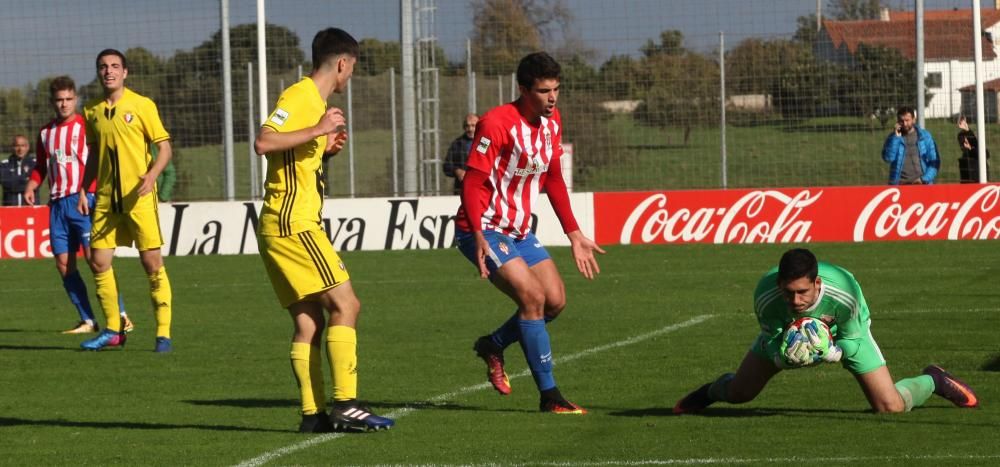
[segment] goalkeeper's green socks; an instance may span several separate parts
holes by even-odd
[[[905,411],[909,411],[924,404],[928,398],[932,395],[935,387],[933,378],[928,375],[922,375],[910,378],[903,379],[895,383],[895,387],[903,399],[905,406]]]

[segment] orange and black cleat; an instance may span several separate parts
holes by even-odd
[[[494,388],[502,395],[509,395],[512,391],[508,376],[505,372],[504,367],[504,361],[502,350],[487,336],[481,336],[475,343],[473,349],[479,357],[483,359],[487,366],[487,378]]]
[[[540,403],[540,411],[557,414],[569,414],[582,415],[587,414],[587,410],[565,399],[543,399]]]
[[[935,386],[934,393],[948,400],[959,407],[966,408],[974,408],[978,407],[978,400],[972,389],[965,383],[937,365],[930,365],[923,370],[923,374],[929,375],[933,378]]]

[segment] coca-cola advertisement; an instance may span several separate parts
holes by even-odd
[[[1000,239],[1000,184],[971,185],[952,185],[706,190],[616,193],[594,193],[595,240],[600,243],[640,244],[659,243],[794,243],[833,241],[923,240]]]

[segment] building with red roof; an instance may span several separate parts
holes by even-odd
[[[974,48],[974,32],[971,9],[957,10],[926,10],[924,14],[924,51],[926,86],[929,97],[924,115],[928,118],[943,118],[966,112],[962,108],[961,88],[975,83]],[[908,59],[916,60],[915,13],[911,11],[895,11],[883,10],[881,18],[874,20],[846,21],[824,20],[816,51],[818,57],[841,63],[849,63],[861,44],[895,49]],[[981,40],[985,80],[1000,78],[1000,49],[996,46],[1000,38],[1000,10],[984,8],[981,12],[982,32]]]

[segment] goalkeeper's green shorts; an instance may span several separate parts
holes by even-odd
[[[885,360],[869,329],[865,335],[852,341],[858,343],[858,351],[849,357],[845,355],[841,361],[842,366],[853,374],[863,374],[873,371],[886,364]],[[750,347],[751,352],[765,360],[773,362],[775,357],[779,352],[781,341],[780,334],[774,341],[767,335],[761,332]]]

